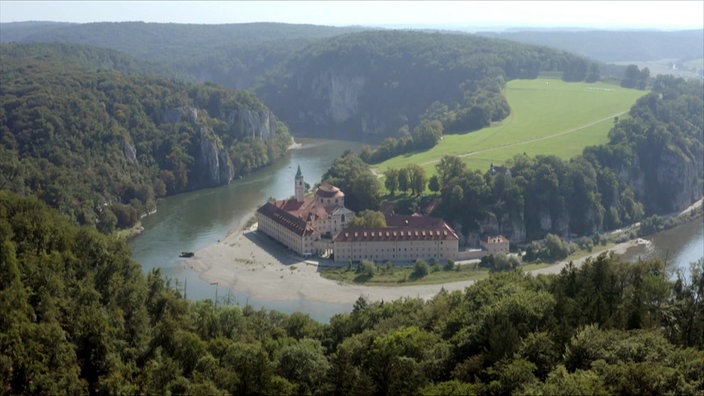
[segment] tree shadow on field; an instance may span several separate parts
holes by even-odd
[[[355,283],[364,283],[372,279],[373,275],[363,273],[358,275],[353,279],[354,284]]]

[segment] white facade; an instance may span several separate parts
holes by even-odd
[[[299,165],[294,181],[294,198],[289,200],[271,201],[259,208],[256,214],[259,230],[301,255],[306,256],[317,253],[320,243],[313,243],[323,236],[335,237],[354,216],[354,212],[344,207],[344,193],[338,188],[328,184],[324,184],[320,186],[313,197],[305,197],[305,184]],[[328,252],[329,248],[326,243],[324,250]]]
[[[426,259],[456,259],[458,252],[459,238],[452,228],[440,219],[421,216],[387,216],[388,227],[381,229],[369,229],[359,228],[342,230],[334,240],[334,254],[336,262],[358,261],[366,259],[377,261],[414,261],[419,258]]]

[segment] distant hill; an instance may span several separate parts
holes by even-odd
[[[535,78],[542,71],[553,71],[573,81],[585,80],[592,64],[584,58],[558,50],[466,34],[429,33],[409,31],[370,31],[338,36],[316,42],[300,51],[269,77],[257,91],[264,101],[287,122],[295,133],[372,140],[378,140],[388,136],[399,136],[409,132],[423,119],[441,119],[446,132],[464,132],[480,128],[507,116],[510,110],[502,92],[505,81],[520,78]]]
[[[0,42],[4,43],[11,42],[21,42],[28,36],[44,33],[58,28],[71,26],[75,26],[78,24],[61,22],[41,21],[28,21],[24,22],[0,23]]]
[[[137,22],[73,24],[65,24],[45,22],[0,23],[0,41],[5,42],[68,42],[118,50],[142,60],[164,65],[179,73],[191,75],[198,82],[213,82],[230,88],[250,88],[266,73],[272,70],[284,60],[315,40],[346,33],[360,31],[364,28],[354,27],[344,28],[323,26],[268,23],[228,24],[220,25],[166,24]]]
[[[12,63],[12,59],[21,59],[29,63],[36,62],[40,63],[49,62],[88,71],[113,71],[131,74],[138,74],[178,79],[187,82],[194,82],[193,78],[187,74],[175,70],[165,65],[138,59],[123,52],[105,48],[62,42],[38,42],[36,43],[23,44],[9,43],[2,46],[2,54],[8,59],[4,60]]]
[[[665,59],[691,60],[704,58],[704,30],[662,31],[561,31],[552,30],[539,31],[527,30],[492,33],[488,32],[479,33],[483,36],[501,38],[530,44],[543,45],[564,50],[604,62],[629,61],[647,61]]]
[[[133,22],[111,23],[107,22],[82,24],[51,22],[17,22],[0,24],[0,42],[66,42],[114,49],[144,61],[161,64],[182,76],[189,75],[197,82],[212,82],[232,88],[253,88],[264,76],[290,57],[317,41],[344,34],[371,30],[363,27],[339,27],[269,23],[226,24],[220,25],[168,24]],[[666,59],[685,61],[704,58],[704,30],[668,31],[606,31],[555,29],[546,30],[522,29],[502,32],[483,32],[479,35],[550,47],[571,52],[592,59],[607,63],[622,61],[652,61]],[[601,68],[619,78],[624,68]]]

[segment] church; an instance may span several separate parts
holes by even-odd
[[[271,200],[258,209],[256,215],[259,230],[304,257],[316,254],[322,245],[321,240],[332,240],[354,216],[354,212],[345,207],[345,195],[340,189],[327,183],[321,184],[312,196],[305,196],[305,182],[299,165],[294,180],[294,197],[286,200]]]

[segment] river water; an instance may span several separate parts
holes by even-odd
[[[348,304],[331,304],[305,300],[287,301],[261,301],[202,280],[196,272],[187,267],[185,260],[178,257],[180,251],[195,251],[224,238],[230,230],[242,227],[251,213],[270,197],[281,199],[294,195],[294,178],[299,164],[306,182],[312,185],[318,182],[336,158],[348,149],[359,151],[363,143],[316,139],[298,139],[301,147],[289,151],[286,156],[274,164],[243,179],[234,181],[226,186],[181,194],[158,201],[158,212],[143,219],[144,232],[130,242],[134,260],[141,264],[146,274],[156,267],[177,287],[184,291],[187,298],[194,300],[217,298],[218,302],[243,305],[248,304],[257,309],[264,308],[289,313],[298,311],[306,313],[316,320],[327,322],[333,314],[351,311],[352,306]]]
[[[302,146],[291,151],[275,164],[244,179],[235,181],[226,186],[187,193],[169,197],[159,202],[157,213],[143,219],[144,232],[130,242],[134,260],[141,264],[146,274],[156,267],[192,300],[215,299],[220,303],[251,305],[256,309],[276,310],[287,313],[302,312],[321,322],[327,322],[333,314],[351,311],[351,304],[335,304],[304,300],[284,301],[268,301],[258,300],[202,280],[197,273],[186,266],[185,261],[177,256],[182,251],[195,251],[223,239],[230,230],[242,227],[250,214],[270,197],[281,199],[294,195],[293,180],[299,164],[306,181],[312,185],[318,181],[335,159],[348,149],[359,150],[361,143],[320,139],[310,140],[301,139]],[[626,260],[648,259],[656,257],[666,259],[669,269],[688,268],[690,263],[698,260],[704,256],[704,225],[701,218],[647,238],[653,243],[649,248],[629,250],[626,256]]]
[[[641,245],[636,247],[631,248],[622,256],[626,261],[633,262],[639,260],[647,260],[657,258],[664,260],[668,268],[674,275],[677,270],[682,270],[686,273],[689,268],[690,263],[696,262],[704,257],[704,222],[701,217],[673,228],[655,234],[644,238],[652,243],[646,246]]]

